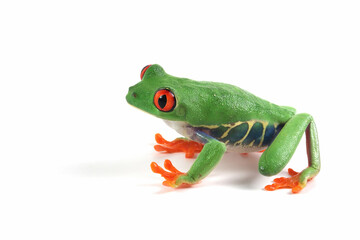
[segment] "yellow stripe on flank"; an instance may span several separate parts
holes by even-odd
[[[245,136],[234,144],[234,146],[240,145],[246,138],[251,130],[256,121],[257,120],[249,120],[251,121],[247,121],[248,125],[248,130]]]
[[[223,133],[223,135],[219,138],[222,139],[228,136],[228,134],[233,128],[242,124],[243,123],[245,122],[240,121],[238,122],[237,122],[234,124],[222,124],[222,126],[227,127],[229,128]]]
[[[219,125],[200,125],[196,126],[193,127],[201,127],[210,129],[214,129],[219,127]]]
[[[264,122],[262,123],[263,127],[262,138],[258,146],[261,146],[264,140],[265,134],[266,129],[269,123],[268,122]]]
[[[254,139],[253,141],[247,146],[252,147],[255,141]]]

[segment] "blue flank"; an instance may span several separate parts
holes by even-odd
[[[255,140],[252,146],[266,147],[270,145],[280,131],[284,125],[279,125],[275,128],[274,124],[268,124],[265,130],[264,137],[261,146],[259,146],[263,136],[263,124],[260,122],[255,122],[251,128],[249,133],[240,145],[245,146],[249,145]],[[235,143],[241,140],[247,133],[249,129],[249,124],[246,122],[244,122],[239,125],[231,129],[226,137],[222,138],[220,137],[229,129],[228,127],[220,126],[217,128],[212,129],[204,127],[195,127],[194,131],[199,131],[204,133],[222,142],[226,142],[230,145],[235,145]]]

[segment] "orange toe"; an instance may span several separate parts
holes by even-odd
[[[185,173],[182,172],[176,169],[172,164],[170,160],[166,159],[164,163],[164,167],[169,171],[164,170],[164,169],[154,162],[150,163],[152,164],[150,165],[153,172],[161,175],[165,180],[163,183],[163,185],[172,187],[176,187],[176,185],[175,183],[178,177],[185,174]]]

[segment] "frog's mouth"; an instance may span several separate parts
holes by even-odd
[[[128,102],[129,105],[135,109],[139,110],[147,114],[151,115],[153,115],[148,112],[138,107],[137,107],[134,105]]]

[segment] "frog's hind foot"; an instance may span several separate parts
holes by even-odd
[[[273,184],[265,186],[265,190],[269,191],[273,191],[279,189],[286,188],[290,188],[292,189],[292,193],[297,193],[301,191],[306,185],[307,181],[309,181],[313,178],[304,177],[305,171],[299,173],[290,168],[288,170],[288,174],[291,176],[287,178],[285,177],[275,178]]]
[[[164,139],[161,135],[161,134],[157,133],[155,136],[155,139],[158,144],[154,146],[154,149],[159,152],[173,153],[178,152],[184,152],[186,158],[193,158],[195,154],[201,152],[202,148],[203,148],[203,144],[183,138],[178,138],[172,141],[168,141]]]

